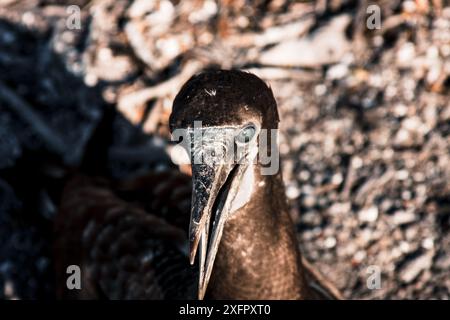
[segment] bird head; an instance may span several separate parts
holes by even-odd
[[[271,89],[255,75],[240,71],[214,70],[196,75],[186,82],[175,98],[169,122],[173,139],[180,142],[189,155],[192,171],[193,188],[189,231],[190,261],[192,265],[198,252],[199,256],[199,299],[203,299],[212,271],[226,221],[250,200],[254,183],[254,167],[261,149],[267,150],[267,146],[271,146],[273,136],[266,133],[277,128],[279,119],[275,100]],[[260,144],[264,140],[265,147]],[[258,139],[264,134],[264,139]]]

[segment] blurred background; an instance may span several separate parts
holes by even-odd
[[[450,3],[444,0],[386,1],[191,0],[187,1],[151,0],[0,0],[0,299],[48,299],[54,297],[52,241],[52,223],[57,207],[45,177],[59,175],[52,163],[77,168],[91,145],[90,139],[108,112],[114,111],[113,134],[99,146],[109,150],[104,169],[111,178],[133,177],[152,169],[171,166],[168,121],[174,96],[189,77],[205,68],[237,68],[255,73],[270,84],[278,103],[281,120],[280,148],[284,181],[302,252],[351,299],[400,299],[405,298],[450,299]],[[369,289],[366,282],[374,267],[381,272],[380,289]]]

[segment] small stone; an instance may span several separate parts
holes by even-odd
[[[393,114],[397,117],[403,117],[407,115],[408,111],[408,107],[406,105],[402,104],[397,104],[399,105],[395,105],[393,109]]]
[[[426,54],[427,59],[432,60],[440,59],[439,58],[439,51],[437,47],[436,46],[432,46],[428,48]]]
[[[363,247],[364,248],[368,246],[374,235],[372,230],[365,228],[367,229],[362,230],[359,235],[357,239],[357,243],[359,247]]]
[[[411,66],[416,54],[415,51],[415,45],[410,42],[406,42],[397,52],[397,58],[396,56],[398,66],[403,67],[409,67]]]
[[[128,15],[132,18],[138,18],[151,12],[155,10],[156,3],[155,5],[155,3],[151,1],[141,0],[137,0],[133,2],[128,11]]]
[[[438,114],[437,107],[433,104],[428,104],[424,109],[423,113],[425,122],[429,130],[433,129],[436,125],[438,120]]]
[[[385,94],[387,98],[392,98],[397,95],[398,90],[397,89],[396,87],[392,85],[388,85],[385,90]]]
[[[352,160],[352,164],[353,168],[357,169],[362,167],[364,163],[363,164],[363,160],[359,157],[353,157]]]
[[[95,74],[91,73],[89,73],[85,75],[84,80],[85,84],[90,87],[91,87],[95,86],[98,82],[98,78]]]
[[[361,222],[373,222],[377,220],[379,211],[378,212],[378,208],[375,206],[370,207],[365,209],[363,209],[358,213],[358,217]]]
[[[343,181],[343,175],[340,173],[335,173],[332,177],[331,181],[333,185],[340,185]]]
[[[301,192],[301,191],[296,185],[292,184],[291,184],[287,186],[286,190],[286,194],[287,198],[292,200],[297,198],[300,196]]]
[[[404,241],[403,240],[400,244],[399,248],[400,250],[403,254],[408,253],[411,251],[410,248],[410,246],[408,242]]]
[[[425,134],[429,131],[426,125],[422,122],[420,118],[416,116],[404,119],[402,122],[401,127],[398,131],[394,138],[394,145],[398,147],[412,147],[420,145],[423,143]]]
[[[189,16],[189,22],[193,23],[197,23],[206,21],[208,20],[216,14],[218,9],[217,5],[214,1],[210,0],[208,0],[204,2],[202,7],[198,10],[192,12]]]
[[[432,238],[425,238],[422,242],[421,244],[424,249],[430,250],[434,248],[434,242]]]
[[[416,240],[419,236],[419,232],[418,228],[414,226],[411,226],[405,230],[405,238],[406,240],[411,242]]]
[[[311,176],[310,172],[307,170],[302,170],[299,174],[298,176],[300,180],[304,181],[308,181]]]
[[[369,78],[369,84],[370,86],[378,88],[382,88],[383,84],[383,79],[381,75],[379,74],[371,74]]]
[[[320,225],[320,224],[322,221],[320,215],[314,212],[309,211],[301,215],[301,223],[306,224],[304,225],[315,226]]]
[[[450,56],[450,44],[446,44],[448,45],[444,45],[440,48],[442,56],[445,57],[446,57]]]
[[[414,13],[416,10],[416,3],[415,1],[407,0],[408,1],[404,1],[402,5],[404,12],[409,13]]]
[[[341,79],[348,75],[349,70],[347,65],[340,63],[342,64],[337,64],[333,66],[328,70],[326,75],[327,79],[332,80],[336,80]]]
[[[392,222],[397,225],[403,225],[411,223],[415,221],[416,220],[416,216],[413,212],[409,211],[396,211],[392,218]]]
[[[366,251],[363,250],[359,250],[354,254],[352,262],[354,264],[360,264],[366,257],[367,256]]]
[[[341,202],[336,202],[335,204],[334,202],[328,210],[331,215],[334,215],[345,214],[351,210],[351,205],[349,202],[339,203]]]
[[[303,205],[307,208],[311,208],[315,206],[317,202],[315,197],[312,195],[306,195],[303,199],[302,201]]]
[[[331,236],[327,238],[326,238],[324,242],[324,246],[329,249],[334,248],[336,245],[336,238],[335,238]]]
[[[418,277],[422,272],[430,267],[432,263],[432,254],[423,254],[420,256],[415,258],[404,266],[400,272],[400,280],[405,283],[410,283]]]
[[[413,137],[409,131],[404,129],[400,129],[397,133],[394,140],[396,146],[405,147],[409,147],[414,145]]]
[[[319,84],[314,87],[314,93],[318,96],[323,96],[327,91],[327,87],[323,84]]]
[[[378,47],[382,45],[383,45],[384,41],[384,38],[382,36],[378,35],[372,38],[373,42],[374,45]]]
[[[425,177],[426,178],[423,172],[416,172],[413,174],[413,178],[415,182],[421,182],[425,181]],[[420,188],[424,188],[425,186],[425,192],[426,190],[426,186],[424,185],[420,185]]]
[[[396,172],[396,178],[399,180],[406,180],[409,176],[409,172],[406,170],[400,170]]]
[[[384,212],[386,212],[390,210],[393,206],[394,205],[392,200],[390,199],[384,199],[381,204],[380,207],[380,209]]]
[[[412,198],[412,193],[408,190],[406,190],[402,192],[401,197],[404,200],[411,200]]]

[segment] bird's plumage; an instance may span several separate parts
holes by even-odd
[[[100,298],[117,299],[183,299],[195,297],[195,269],[188,266],[186,250],[186,233],[176,226],[178,217],[169,216],[178,210],[178,203],[169,201],[171,197],[160,194],[156,196],[151,192],[159,186],[145,184],[157,179],[162,179],[171,186],[171,196],[176,194],[178,182],[171,171],[147,176],[145,180],[129,182],[133,185],[115,185],[102,179],[75,175],[66,185],[59,213],[56,220],[57,240],[55,248],[57,275],[58,295],[62,298],[71,298],[94,299]],[[81,266],[82,290],[68,290],[66,284],[67,275],[65,271],[68,265],[76,265]],[[167,220],[149,212],[152,206],[161,213],[166,213]],[[125,201],[132,186],[137,195],[133,200]],[[145,190],[150,190],[147,196],[139,195]],[[167,200],[164,205],[158,203],[163,199]]]
[[[230,164],[225,176],[210,176],[221,183],[215,189],[195,189],[197,167],[193,164],[194,194],[192,199],[191,179],[175,170],[151,174],[129,181],[115,182],[78,175],[71,179],[65,187],[56,224],[57,235],[56,249],[59,296],[72,298],[195,299],[200,286],[209,299],[301,299],[340,298],[339,291],[301,257],[293,224],[289,215],[280,172],[270,175],[261,175],[259,165]],[[238,71],[220,71],[208,72],[195,76],[185,84],[176,98],[170,121],[171,130],[192,127],[194,121],[202,121],[206,128],[217,127],[231,127],[240,128],[250,122],[256,123],[258,129],[276,129],[279,121],[275,100],[269,87],[254,75]],[[83,290],[71,291],[65,288],[66,267],[73,263],[82,267]],[[209,276],[202,275],[202,259],[199,265],[190,266],[188,255],[194,255],[199,237],[201,249],[198,255],[205,254],[204,267],[212,271],[208,285]],[[208,228],[198,229],[193,221],[211,213],[211,238],[203,237]],[[243,192],[244,180],[252,185],[246,199],[235,201]],[[219,167],[209,166],[201,174],[213,174]],[[191,227],[189,230],[189,215],[199,205],[198,215],[191,216]],[[217,251],[214,247],[215,232],[219,232]],[[223,229],[216,230],[218,222],[224,222]],[[199,191],[206,200],[198,203]],[[220,217],[220,210],[228,212]]]

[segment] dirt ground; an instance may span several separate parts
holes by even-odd
[[[238,68],[255,73],[270,84],[277,100],[281,117],[280,148],[284,181],[302,252],[351,299],[450,299],[450,3],[444,0],[388,1],[243,1],[192,0],[188,1],[108,0],[0,0],[0,298],[13,299],[53,298],[54,288],[52,266],[52,220],[58,207],[47,176],[58,177],[54,162],[77,168],[89,147],[88,142],[106,110],[115,109],[121,115],[114,120],[114,135],[108,142],[107,172],[111,177],[120,178],[138,175],[150,169],[170,166],[168,120],[174,95],[191,75],[206,68]],[[380,28],[371,28],[368,20],[380,9]],[[381,278],[378,288],[367,285],[378,270]]]

